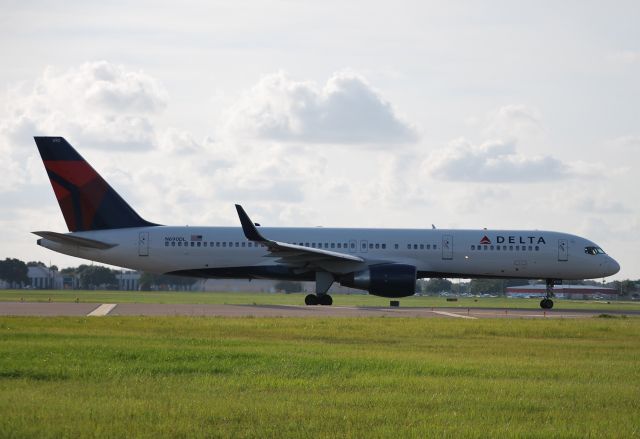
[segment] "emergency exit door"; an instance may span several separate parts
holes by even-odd
[[[443,235],[442,240],[442,259],[447,260],[451,260],[453,256],[453,236],[451,235]]]
[[[558,260],[561,261],[567,261],[568,259],[568,243],[566,239],[559,239],[558,242]]]
[[[138,244],[139,252],[139,256],[148,256],[149,254],[149,232],[139,232],[139,239]]]

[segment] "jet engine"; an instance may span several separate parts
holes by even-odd
[[[383,297],[393,298],[410,296],[416,293],[416,267],[412,265],[400,264],[391,264],[383,264],[371,266],[368,269],[342,276],[340,279],[340,285],[358,289],[367,290],[370,294]]]

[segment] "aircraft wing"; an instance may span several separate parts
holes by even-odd
[[[236,203],[236,207],[245,236],[251,241],[258,242],[267,247],[272,257],[278,258],[277,262],[289,265],[302,267],[307,266],[317,266],[325,262],[347,262],[354,263],[365,262],[362,258],[354,255],[314,248],[307,247],[294,244],[280,242],[267,239],[259,232],[254,224],[241,206]]]
[[[83,247],[102,250],[111,248],[116,246],[118,244],[111,244],[96,240],[60,233],[47,231],[38,231],[33,233],[50,241],[65,245]]]

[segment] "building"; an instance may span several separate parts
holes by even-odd
[[[587,300],[594,299],[616,299],[618,295],[617,290],[611,288],[587,285],[556,285],[553,290],[556,297],[560,298],[569,299]],[[546,295],[546,286],[537,284],[535,285],[528,285],[507,287],[505,292],[507,297],[542,297]]]
[[[123,270],[122,272],[116,274],[115,276],[118,282],[118,289],[124,291],[135,291],[139,290],[139,284],[141,273],[136,271],[127,271]]]
[[[63,289],[63,276],[56,270],[51,270],[50,268],[40,265],[36,265],[34,266],[29,266],[27,275],[29,279],[29,285],[35,289]]]

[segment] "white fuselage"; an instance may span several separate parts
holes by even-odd
[[[618,263],[606,254],[589,254],[584,249],[597,246],[592,242],[576,235],[548,231],[512,230],[382,229],[331,228],[261,228],[260,232],[272,240],[359,256],[364,262],[341,263],[325,262],[322,268],[334,273],[348,273],[382,263],[397,263],[415,265],[419,277],[494,277],[568,279],[600,278],[616,273],[619,269]],[[101,250],[62,244],[45,239],[39,240],[39,244],[57,252],[118,266],[155,273],[195,274],[204,277],[256,278],[260,277],[313,279],[314,273],[299,267],[284,265],[261,244],[247,240],[241,227],[190,227],[156,226],[71,233],[69,235],[92,239],[117,245],[109,249]]]

